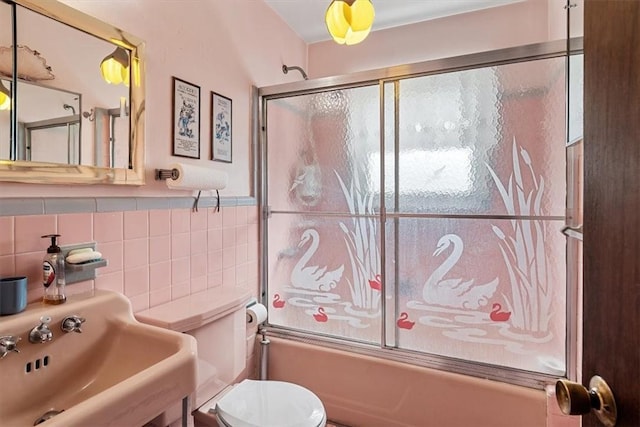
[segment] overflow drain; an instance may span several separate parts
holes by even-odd
[[[45,413],[35,421],[33,425],[35,426],[40,424],[54,417],[64,411],[65,410],[56,411],[58,410],[50,410]]]

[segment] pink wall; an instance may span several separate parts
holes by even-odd
[[[555,40],[564,38],[566,34],[566,16],[564,8],[565,0],[526,0],[514,4],[448,17],[441,18],[405,26],[372,32],[366,40],[360,44],[352,46],[339,45],[330,40],[311,44],[309,48],[309,78],[324,77],[418,62]],[[573,36],[582,34],[582,1],[579,1],[573,18],[572,31]]]
[[[192,293],[219,286],[243,286],[257,297],[258,283],[258,211],[256,206],[223,207],[219,213],[212,208],[199,209],[198,213],[186,209],[126,211],[48,215],[0,216],[0,277],[25,274],[28,278],[29,302],[39,300],[42,295],[42,259],[48,246],[48,239],[41,239],[42,234],[61,233],[59,245],[96,241],[98,250],[108,262],[108,266],[98,269],[96,280],[69,285],[66,291],[71,294],[95,288],[112,290],[123,293],[131,300],[134,311],[140,311]]]

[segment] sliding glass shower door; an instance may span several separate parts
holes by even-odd
[[[551,375],[564,375],[566,368],[567,310],[567,239],[561,232],[567,220],[567,56],[558,54],[525,61],[519,60],[384,79],[355,86],[264,97],[266,139],[263,182],[265,213],[265,267],[270,325],[286,331],[401,352],[409,358],[440,357]]]

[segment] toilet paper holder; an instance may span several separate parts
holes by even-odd
[[[268,313],[266,307],[258,302],[256,298],[251,298],[246,305],[246,311],[247,309],[246,317],[246,321],[248,325],[259,325],[266,321]]]

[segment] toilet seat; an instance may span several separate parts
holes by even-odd
[[[216,414],[220,422],[227,426],[240,427],[321,427],[325,425],[326,419],[325,409],[320,400],[314,393],[298,385],[280,381],[267,381],[245,380],[235,386],[218,401],[215,408]]]

